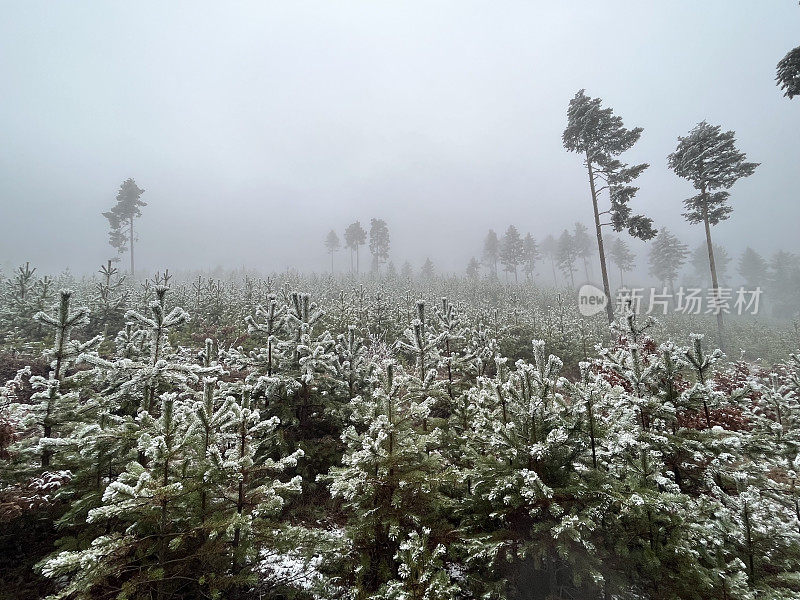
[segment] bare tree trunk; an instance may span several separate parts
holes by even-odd
[[[614,313],[611,298],[605,255],[596,190],[594,180],[594,176],[591,162],[587,151],[586,155],[591,194],[592,198],[598,248],[604,292],[606,296],[606,310],[609,324],[612,324],[614,320]]]
[[[716,311],[718,331],[718,338],[720,349],[724,352],[725,349],[723,323],[723,317],[719,299],[719,287],[713,250],[707,203],[706,202],[706,191],[704,187],[702,191],[703,197],[703,215],[709,261],[712,280],[712,290],[717,302]]]
[[[133,215],[130,218],[130,268],[131,278],[134,279],[134,226]]]
[[[671,278],[668,283],[669,283],[670,301],[670,303],[673,307],[675,304],[674,296],[675,294],[674,282]]]

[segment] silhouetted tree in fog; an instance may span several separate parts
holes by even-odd
[[[594,246],[591,237],[588,233],[586,226],[579,222],[574,223],[573,238],[578,257],[582,260],[584,267],[585,274],[587,281],[590,277],[589,272],[589,260],[594,254]]]
[[[344,233],[345,245],[351,252],[351,272],[353,269],[353,255],[355,252],[355,272],[359,273],[359,247],[365,244],[367,235],[367,233],[360,224],[360,222],[356,221],[348,226]]]
[[[617,237],[611,244],[610,251],[610,258],[614,265],[618,268],[620,275],[620,285],[624,286],[624,273],[633,269],[635,264],[635,255],[630,249],[625,241],[621,238]]]
[[[705,245],[701,244],[692,252],[691,263],[697,275],[706,281],[710,274],[709,257],[708,251]],[[715,259],[715,269],[719,280],[724,282],[726,278],[728,267],[732,259],[725,248],[717,244],[713,244],[713,252]]]
[[[513,272],[516,284],[518,281],[518,274],[517,270],[519,265],[522,264],[524,257],[524,245],[519,233],[515,226],[510,225],[504,235],[502,241],[500,249],[500,260],[503,265],[504,269],[508,274]]]
[[[552,270],[554,286],[558,286],[556,269],[556,265],[558,254],[558,243],[552,234],[548,234],[548,235],[541,244],[541,251],[544,256],[550,259]]]
[[[326,237],[325,242],[325,246],[331,258],[331,274],[334,270],[334,255],[340,248],[340,241],[338,236],[334,230],[330,230]]]
[[[528,232],[523,241],[523,269],[527,280],[532,280],[534,276],[535,268],[537,262],[540,255],[539,249],[532,235]]]
[[[380,271],[380,266],[388,260],[390,245],[390,240],[388,227],[384,220],[372,218],[370,223],[369,242],[369,247],[377,271]]]
[[[128,244],[130,248],[130,271],[132,277],[135,271],[134,254],[134,243],[137,239],[134,230],[134,220],[142,215],[140,208],[148,204],[140,199],[145,190],[138,187],[132,177],[122,182],[116,197],[116,204],[107,212],[102,213],[108,221],[110,226],[109,237],[109,243],[121,254],[128,250]]]
[[[421,279],[431,279],[434,277],[435,271],[433,263],[430,258],[426,258],[426,259],[421,269],[420,274]]]
[[[682,243],[678,238],[666,229],[662,228],[652,243],[649,254],[649,273],[656,278],[663,284],[669,284],[670,291],[674,292],[674,286],[675,280],[689,253],[687,245]]]
[[[480,275],[480,264],[475,257],[472,257],[469,262],[466,269],[466,274],[469,279],[474,280],[478,279]]]
[[[499,240],[497,235],[494,231],[490,229],[484,241],[483,254],[483,263],[489,268],[492,275],[496,277],[497,275],[497,265],[499,258]]]
[[[769,261],[769,280],[770,298],[773,304],[773,315],[780,318],[797,317],[797,300],[800,295],[800,257],[792,253],[781,250],[775,253]]]
[[[738,264],[738,271],[745,281],[745,285],[749,288],[755,288],[761,285],[765,282],[768,275],[768,265],[766,260],[752,248],[748,246],[740,258]]]
[[[571,285],[574,289],[575,283],[574,284],[575,262],[578,255],[573,236],[565,228],[558,240],[557,259],[559,268],[565,277],[569,277]]]

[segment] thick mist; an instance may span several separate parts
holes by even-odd
[[[736,259],[747,245],[767,256],[780,248],[797,252],[800,105],[782,97],[774,82],[775,63],[797,43],[800,15],[796,1],[752,2],[723,0],[684,2],[555,2],[253,3],[20,3],[6,5],[0,28],[0,73],[4,90],[0,113],[0,204],[4,227],[0,242],[2,270],[28,260],[45,271],[91,272],[116,252],[107,244],[107,211],[122,180],[134,176],[148,205],[138,221],[137,266],[143,270],[248,266],[262,270],[328,270],[330,263],[322,241],[331,227],[340,234],[356,218],[367,228],[371,216],[386,220],[391,234],[391,258],[398,267],[407,259],[417,268],[429,256],[440,270],[462,272],[471,256],[479,257],[489,227],[501,234],[510,223],[540,239],[592,219],[587,177],[580,159],[561,145],[568,101],[580,87],[614,109],[628,127],[643,126],[642,139],[623,159],[649,163],[633,205],[695,248],[703,239],[702,227],[684,222],[682,200],[694,190],[666,168],[666,157],[690,128],[703,119],[736,131],[738,146],[762,166],[732,189],[733,218],[714,228],[714,239]],[[646,245],[628,238],[644,274]],[[345,251],[338,253],[337,269],[350,267]]]

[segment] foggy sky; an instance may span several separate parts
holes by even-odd
[[[800,8],[795,0],[495,2],[286,2],[5,2],[0,23],[0,220],[0,263],[5,271],[27,259],[45,271],[92,272],[115,252],[107,243],[107,223],[100,213],[112,206],[118,185],[134,176],[148,204],[138,225],[137,265],[146,270],[246,265],[267,271],[288,266],[323,271],[330,265],[322,241],[330,227],[340,234],[353,219],[385,218],[392,238],[392,258],[398,266],[407,258],[417,266],[429,255],[440,269],[463,271],[470,256],[478,256],[488,227],[501,233],[511,222],[538,238],[592,219],[587,179],[579,157],[562,149],[567,103],[580,87],[615,109],[627,125],[644,127],[642,139],[623,159],[650,163],[632,205],[694,246],[702,240],[702,227],[684,223],[682,201],[693,189],[666,169],[666,157],[681,136],[702,119],[736,131],[739,147],[762,166],[732,189],[733,218],[714,228],[715,240],[736,254],[748,244],[766,255],[780,247],[800,251],[800,101],[784,99],[774,82],[775,64],[800,41]],[[641,265],[646,246],[634,243]],[[341,252],[337,262],[343,270],[348,262]]]

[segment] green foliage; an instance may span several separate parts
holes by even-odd
[[[569,104],[567,112],[567,125],[562,136],[563,145],[567,150],[583,155],[592,181],[593,196],[595,196],[595,182],[597,178],[603,182],[602,189],[608,189],[610,204],[609,213],[614,230],[618,232],[625,230],[634,237],[645,240],[651,239],[656,233],[652,226],[652,220],[642,215],[633,215],[629,203],[638,191],[637,187],[630,185],[649,165],[641,164],[630,166],[615,158],[632,147],[641,137],[642,128],[627,129],[623,126],[622,119],[613,113],[613,109],[601,107],[601,99],[588,97],[583,90],[579,90]]]
[[[44,353],[53,375],[44,378],[25,368],[1,389],[0,517],[12,532],[33,521],[57,527],[59,540],[37,566],[59,598],[404,598],[530,598],[532,592],[555,598],[788,598],[799,589],[800,359],[779,360],[770,371],[744,362],[731,365],[698,334],[686,346],[654,340],[664,335],[687,340],[683,327],[708,330],[714,323],[702,318],[656,323],[627,312],[609,336],[600,318],[580,318],[565,296],[529,286],[441,278],[429,282],[374,280],[339,288],[334,279],[215,280],[212,294],[191,282],[175,284],[165,273],[154,283],[119,288],[127,322],[113,341],[101,346],[87,335],[96,323],[86,309],[72,307],[74,297],[92,299],[95,282],[87,282],[38,319],[43,330],[53,331],[53,345]],[[207,338],[192,342],[212,319],[237,320],[241,333],[227,343]],[[192,320],[177,302],[197,303],[198,316]],[[742,340],[757,337],[743,323]]]

